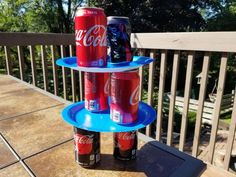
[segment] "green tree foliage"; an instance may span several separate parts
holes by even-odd
[[[16,0],[18,1],[10,0],[4,0],[0,1],[0,31],[4,32],[5,31],[18,32],[22,32],[27,31],[27,28],[25,20],[25,7],[27,3],[27,0]]]
[[[211,6],[217,7],[218,5],[217,1],[213,0],[201,0],[203,1],[195,0],[147,0],[149,1],[137,0],[136,1],[128,0],[112,1],[106,0],[92,0],[91,3],[96,6],[104,8],[107,16],[114,15],[129,16],[131,23],[133,32],[163,32],[184,31],[199,31],[205,26],[205,21],[201,13],[201,10]]]
[[[221,8],[212,16],[207,20],[207,30],[210,31],[235,31],[236,29],[236,0],[227,0],[221,3]]]
[[[205,19],[208,19],[208,24],[207,26],[209,30],[221,30],[232,30],[235,26],[235,0],[184,0],[135,0],[137,1],[127,0],[112,1],[104,0],[91,0],[90,2],[91,6],[101,7],[104,8],[107,16],[116,15],[129,16],[131,23],[133,32],[157,32],[190,31],[199,31],[204,29],[205,25]],[[32,32],[44,32],[67,33],[73,32],[73,13],[76,5],[86,1],[81,0],[75,1],[77,0],[0,0],[0,31],[25,32],[27,31]]]
[[[69,33],[73,32],[73,16],[74,8],[78,2],[82,1],[70,0],[65,1],[61,0],[14,0],[16,1],[10,0],[2,0],[0,3],[0,31],[23,32],[27,31],[30,32],[44,32],[65,33]]]

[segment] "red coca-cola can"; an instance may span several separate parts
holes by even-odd
[[[92,112],[96,112],[103,111],[107,109],[108,109],[108,100],[110,81],[110,77],[109,73],[95,73],[85,72],[84,77],[84,81],[85,101],[85,108],[90,111]]]
[[[110,88],[111,92],[111,98],[110,111],[111,119],[115,122],[119,124],[127,124],[134,123],[137,119],[138,108],[139,98],[139,84],[140,80],[137,69],[134,71],[118,73],[113,73],[111,76],[111,84]]]
[[[124,132],[114,133],[114,145],[113,156],[118,159],[123,160],[131,160],[136,158],[137,144],[137,133],[136,131],[133,131],[129,132]]]
[[[103,9],[99,8],[81,7],[76,10],[74,22],[75,22],[75,35],[76,49],[77,63],[79,66],[90,67],[99,67],[106,66],[107,50],[106,30],[107,24],[107,20]]]
[[[100,133],[96,132],[89,131],[81,129],[74,127],[74,141],[75,159],[77,163],[86,168],[94,168],[100,161]]]

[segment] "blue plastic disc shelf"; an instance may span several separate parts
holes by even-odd
[[[60,66],[70,68],[76,70],[87,72],[107,73],[114,72],[121,72],[135,69],[139,68],[139,67],[150,63],[154,61],[154,59],[148,57],[140,56],[133,56],[133,60],[132,62],[118,63],[119,64],[113,63],[108,63],[106,67],[84,67],[78,66],[76,61],[76,57],[69,57],[61,58],[56,61],[56,64]]]
[[[145,103],[139,101],[138,119],[139,120],[134,123],[126,125],[121,125],[113,122],[110,118],[110,114],[109,110],[97,113],[93,113],[89,111],[87,111],[84,107],[84,102],[77,102],[63,109],[62,114],[64,120],[71,125],[82,129],[98,132],[125,132],[139,129],[144,127],[148,125],[153,122],[156,118],[156,113],[154,109]]]

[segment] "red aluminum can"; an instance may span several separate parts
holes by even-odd
[[[137,133],[136,131],[133,131],[129,132],[124,132],[114,133],[114,143],[113,156],[118,159],[123,160],[131,160],[136,158],[137,142]]]
[[[100,133],[98,132],[94,132],[81,129],[74,127],[74,135],[75,159],[77,163],[86,168],[94,168],[96,164],[98,164],[100,161]]]
[[[138,108],[139,98],[139,85],[140,79],[137,70],[134,71],[118,73],[113,73],[111,76],[111,84],[110,88],[111,92],[111,98],[110,111],[111,119],[115,122],[119,124],[127,124],[134,123],[137,119]]]
[[[85,101],[85,108],[90,111],[93,112],[97,112],[102,111],[108,109],[108,100],[110,81],[110,77],[109,73],[95,73],[85,72],[84,77],[84,81]]]
[[[82,7],[76,10],[74,22],[75,22],[75,35],[76,49],[77,63],[79,66],[90,67],[99,67],[106,66],[107,51],[106,30],[107,24],[107,20],[103,9],[99,8]]]

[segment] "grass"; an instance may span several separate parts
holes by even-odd
[[[2,69],[0,69],[0,74],[5,74],[6,73],[5,69],[0,68]]]
[[[229,124],[231,123],[231,116],[232,112],[227,112],[229,113],[222,114],[220,117],[221,120],[226,123]]]

